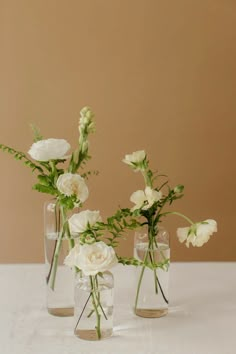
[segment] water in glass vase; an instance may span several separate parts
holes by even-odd
[[[49,313],[53,315],[62,317],[69,316],[73,316],[74,310],[74,300],[73,296],[74,280],[74,275],[70,268],[64,265],[63,262],[69,251],[68,239],[61,239],[60,251],[58,257],[58,261],[55,274],[53,274],[53,270],[54,272],[52,261],[55,250],[58,244],[58,237],[59,235],[55,233],[52,233],[45,235],[45,263],[47,286],[47,308]]]
[[[59,205],[55,199],[47,201],[44,205],[44,238],[46,281],[46,297],[48,312],[53,315],[58,316],[73,316],[74,300],[73,296],[74,292],[74,276],[72,271],[68,267],[64,265],[64,258],[68,255],[69,249],[73,247],[74,240],[71,239],[69,232],[66,226],[67,220],[69,215],[66,215],[65,210]]]
[[[114,283],[112,274],[108,271],[103,273],[103,277],[98,276],[84,276],[78,275],[77,277],[75,289],[75,311],[74,315],[75,323],[74,334],[81,339],[93,341],[106,338],[111,336],[113,331],[113,319]],[[91,281],[96,285],[92,289],[91,285]]]
[[[161,317],[168,313],[168,292],[169,270],[170,249],[169,246],[169,237],[167,231],[162,228],[156,237],[155,241],[150,245],[147,233],[139,232],[135,234],[135,238],[134,257],[142,261],[145,261],[150,264],[158,264],[163,266],[152,269],[146,266],[141,267],[141,266],[136,269],[136,280],[137,278],[135,305],[135,314],[139,316],[152,318]]]

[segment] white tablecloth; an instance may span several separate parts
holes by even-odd
[[[0,265],[0,354],[107,354],[115,353],[124,354],[236,354],[236,263],[171,263],[170,292],[170,308],[168,316],[157,319],[146,319],[135,316],[132,311],[133,297],[132,280],[134,268],[118,265],[113,271],[115,279],[115,298],[114,333],[112,337],[98,342],[89,342],[81,340],[73,335],[73,318],[61,318],[50,316],[45,309],[45,299],[44,266],[39,264],[27,265]]]

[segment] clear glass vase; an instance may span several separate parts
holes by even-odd
[[[44,208],[44,238],[46,281],[46,299],[48,312],[53,315],[65,317],[66,316],[73,316],[74,310],[74,275],[70,268],[64,265],[64,260],[68,253],[70,248],[74,246],[74,241],[69,236],[69,231],[66,226],[67,218],[63,210],[58,205],[54,199],[45,203]]]
[[[93,276],[84,276],[81,272],[76,276],[75,293],[75,307],[74,318],[75,322],[74,327],[74,334],[81,339],[94,341],[109,337],[112,335],[113,327],[113,314],[114,292],[114,282],[112,273],[108,271]]]
[[[157,233],[153,236],[148,229],[143,229],[138,232],[135,232],[134,249],[134,257],[143,262],[143,266],[138,266],[136,270],[136,290],[134,310],[135,314],[142,317],[153,318],[162,317],[168,313],[168,293],[169,271],[170,256],[169,235],[166,229],[159,227]]]

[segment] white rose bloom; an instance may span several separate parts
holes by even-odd
[[[134,153],[125,155],[125,157],[122,161],[127,164],[133,167],[135,171],[143,170],[142,169],[142,164],[146,157],[146,154],[144,150],[139,150],[141,151],[132,152]]]
[[[78,256],[80,249],[80,245],[78,244],[76,244],[70,251],[66,258],[65,257],[64,264],[70,267],[74,267],[76,264],[76,260]]]
[[[79,200],[83,203],[88,197],[89,193],[88,188],[85,182],[84,178],[82,178],[79,174],[65,173],[61,175],[60,175],[56,183],[56,185],[59,191],[63,194],[67,196],[76,195]]]
[[[65,154],[67,153],[71,146],[70,145],[66,140],[62,139],[55,139],[52,138],[44,140],[40,140],[34,143],[31,147],[28,153],[34,160],[39,161],[47,161],[52,160],[61,159],[65,158]]]
[[[90,245],[86,244],[80,246],[80,251],[78,256],[76,259],[76,266],[83,271],[84,274],[88,276],[93,275],[93,276],[100,272],[104,272],[114,266],[118,261],[114,250],[111,246],[107,246],[104,242],[100,241],[101,242],[96,242]]]
[[[162,193],[163,192],[154,190],[149,187],[146,187],[144,191],[143,190],[139,190],[133,193],[130,198],[130,201],[134,203],[136,205],[130,210],[133,211],[139,209],[146,210],[150,208],[154,203],[161,199],[162,195]]]
[[[177,236],[179,240],[181,243],[186,241],[186,246],[189,247],[190,242],[193,246],[200,247],[204,244],[209,241],[211,235],[215,232],[217,232],[217,224],[215,220],[211,219],[207,219],[202,223],[197,223],[190,227],[180,228],[177,229]]]
[[[89,227],[93,227],[97,222],[102,221],[99,211],[95,211],[85,210],[71,216],[68,221],[69,223],[71,233],[76,234],[85,232],[88,228]]]

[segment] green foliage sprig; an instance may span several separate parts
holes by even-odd
[[[133,218],[130,209],[120,209],[112,216],[107,218],[106,222],[97,222],[94,226],[90,227],[88,224],[87,230],[79,234],[81,244],[98,242],[102,240],[103,241],[105,240],[108,246],[110,246],[114,248],[118,246],[120,240],[124,235],[127,230],[134,230],[141,225],[137,220]]]
[[[32,168],[31,169],[33,173],[36,169],[37,170],[42,173],[43,173],[43,168],[33,162],[22,152],[18,151],[13,148],[3,144],[0,144],[0,149],[4,152],[6,152],[12,155],[17,160],[22,161],[23,159],[24,164],[30,168]]]

